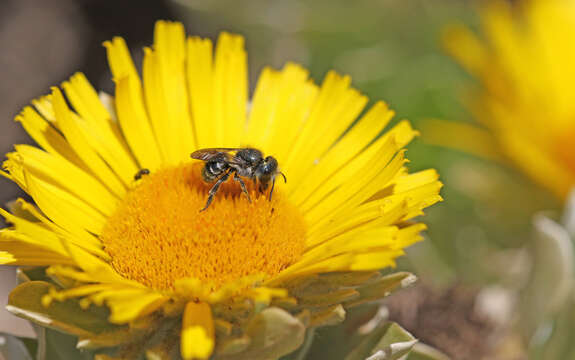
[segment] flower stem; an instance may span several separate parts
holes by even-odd
[[[294,360],[305,360],[311,347],[312,346],[315,335],[315,328],[311,327],[307,331],[305,339],[303,344]]]

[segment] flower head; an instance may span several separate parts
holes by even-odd
[[[575,75],[571,65],[575,59],[575,47],[572,40],[575,35],[575,0],[531,0],[512,5],[508,1],[491,0],[482,13],[482,29],[485,35],[482,40],[462,26],[455,26],[446,33],[445,45],[449,51],[467,70],[480,81],[482,87],[471,94],[469,104],[471,109],[491,134],[486,134],[480,129],[465,129],[465,125],[458,126],[459,138],[471,139],[464,147],[481,142],[488,148],[494,144],[498,151],[536,181],[564,199],[575,182],[575,153],[573,145],[575,134],[575,103],[571,88]],[[486,154],[493,154],[493,149],[486,149]]]
[[[0,238],[0,263],[47,267],[44,281],[31,281],[14,290],[9,309],[35,320],[18,299],[36,294],[46,309],[68,302],[85,309],[109,309],[108,323],[118,326],[110,330],[62,327],[81,337],[80,347],[120,346],[120,355],[129,357],[143,351],[157,355],[173,352],[175,339],[181,338],[180,353],[185,359],[234,356],[256,360],[264,350],[267,358],[281,356],[299,346],[305,326],[335,323],[345,314],[344,307],[376,299],[413,278],[401,273],[382,278],[376,271],[393,265],[407,246],[419,240],[425,225],[409,221],[441,198],[438,194],[441,184],[434,169],[407,174],[404,147],[416,134],[407,121],[402,121],[380,136],[394,114],[380,101],[362,114],[368,99],[350,86],[350,78],[330,71],[320,87],[308,78],[307,70],[290,63],[281,70],[263,69],[252,98],[248,101],[246,54],[241,36],[222,33],[213,52],[211,40],[185,36],[182,24],[161,21],[156,24],[154,46],[145,50],[141,79],[121,37],[105,43],[116,88],[114,97],[97,93],[82,74],[76,74],[49,95],[33,101],[17,118],[39,146],[18,145],[8,157],[3,175],[20,185],[34,199],[34,204],[19,200],[8,211],[0,210],[12,227],[2,230]],[[250,146],[274,156],[290,182],[276,182],[272,199],[247,178],[248,201],[236,178],[223,183],[208,210],[200,212],[213,185],[202,178],[203,162],[190,159],[190,153],[201,148],[236,148]],[[149,175],[133,178],[142,169],[149,169]]]

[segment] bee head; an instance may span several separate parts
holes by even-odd
[[[276,174],[278,168],[278,164],[277,160],[273,157],[271,156],[267,156],[259,167],[260,172],[262,176],[267,176],[271,177],[271,176]]]
[[[260,182],[264,189],[265,189],[270,181],[274,178],[277,173],[278,169],[278,163],[276,159],[271,156],[267,156],[259,165],[256,170],[256,176]]]

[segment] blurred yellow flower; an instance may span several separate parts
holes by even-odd
[[[3,175],[17,183],[33,198],[35,205],[19,199],[8,211],[0,210],[12,227],[2,230],[0,238],[0,263],[27,266],[47,266],[48,281],[30,281],[13,290],[9,310],[43,324],[39,317],[28,313],[21,296],[40,293],[42,305],[47,308],[76,301],[84,309],[103,306],[109,308],[109,323],[124,325],[115,333],[76,331],[82,347],[120,346],[119,356],[134,356],[139,351],[153,352],[157,358],[173,350],[174,334],[180,334],[179,352],[186,359],[234,354],[234,358],[257,359],[259,345],[271,359],[291,351],[302,342],[296,329],[332,323],[345,315],[344,307],[375,299],[393,290],[389,277],[378,278],[377,270],[395,265],[393,260],[404,253],[404,248],[417,241],[425,225],[408,220],[422,214],[422,209],[442,199],[438,194],[441,184],[434,169],[407,174],[404,146],[417,134],[407,121],[401,121],[382,136],[378,136],[394,115],[383,102],[377,102],[361,116],[368,99],[350,86],[350,78],[330,71],[320,87],[308,78],[307,70],[290,63],[281,70],[263,69],[252,98],[248,101],[247,60],[242,36],[221,33],[214,52],[211,40],[185,36],[183,24],[160,21],[156,26],[153,48],[145,48],[141,81],[123,38],[104,43],[115,83],[115,97],[97,93],[81,73],[62,84],[65,95],[57,88],[24,109],[17,119],[41,148],[18,144],[5,163]],[[190,160],[190,152],[205,147],[237,147],[250,145],[276,157],[289,182],[277,184],[271,202],[250,186],[252,202],[243,197],[236,181],[225,183],[209,209],[201,213],[210,185],[201,181],[201,163]],[[275,333],[261,341],[261,331],[273,331],[281,323],[289,328],[289,343],[270,348],[278,340]],[[151,172],[137,181],[133,176],[143,167]],[[61,325],[61,329],[74,333],[74,327]],[[359,115],[359,123],[347,130]],[[406,281],[401,275],[392,279]]]
[[[575,42],[575,0],[530,0],[518,2],[512,6],[510,1],[490,0],[481,13],[484,37],[480,38],[463,26],[454,26],[447,30],[444,43],[448,50],[468,72],[478,79],[481,86],[470,94],[468,104],[478,120],[487,128],[488,132],[460,123],[450,130],[435,121],[429,127],[441,126],[437,129],[437,135],[444,129],[452,134],[451,139],[457,139],[452,145],[493,157],[502,154],[537,182],[546,187],[562,199],[566,198],[569,190],[575,183],[575,97],[572,89],[575,78]]]

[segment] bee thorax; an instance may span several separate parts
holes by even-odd
[[[239,176],[247,178],[254,178],[255,174],[254,168],[250,167],[246,168],[238,167],[233,167],[235,168],[238,175]]]

